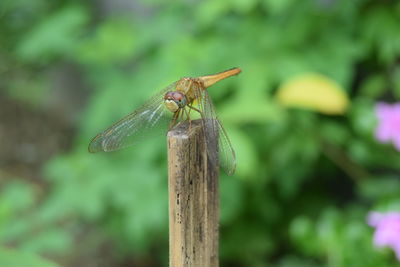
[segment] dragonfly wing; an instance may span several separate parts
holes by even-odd
[[[220,165],[228,175],[233,175],[235,171],[236,167],[236,158],[235,153],[227,134],[222,124],[218,118],[216,114],[214,106],[210,97],[207,90],[203,90],[199,89],[197,93],[196,93],[200,109],[202,113],[205,136],[206,142],[208,154],[210,158],[211,162],[218,162],[218,158],[212,153],[210,153],[211,149],[208,149],[209,148],[218,146],[219,152]]]
[[[158,134],[162,132],[159,128],[166,130],[171,119],[172,113],[166,109],[163,99],[165,93],[175,89],[176,82],[175,82],[157,93],[140,107],[111,126],[93,138],[89,145],[89,152],[93,153],[103,151],[107,152],[117,150],[134,144],[150,135]]]

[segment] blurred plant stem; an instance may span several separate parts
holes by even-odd
[[[345,151],[336,146],[331,144],[325,140],[320,141],[322,153],[328,158],[351,178],[357,183],[366,178],[371,176],[366,169],[359,165],[351,159],[348,156]]]

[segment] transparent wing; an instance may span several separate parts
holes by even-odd
[[[176,81],[156,94],[140,107],[111,126],[93,138],[90,143],[88,150],[93,153],[103,151],[114,151],[134,144],[146,137],[164,132],[158,128],[163,128],[165,133],[167,129],[172,116],[171,112],[167,110],[164,104],[163,97],[167,91],[175,90]]]
[[[224,171],[229,175],[233,175],[235,171],[236,167],[236,158],[234,150],[229,139],[225,130],[220,121],[217,117],[212,101],[207,91],[208,90],[204,90],[198,89],[196,95],[202,115],[203,123],[205,132],[205,136],[208,153],[208,155],[210,158],[211,162],[218,162],[218,157],[214,154],[209,152],[210,151],[208,148],[217,146],[219,149],[219,154],[220,164]]]

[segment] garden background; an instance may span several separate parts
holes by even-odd
[[[221,172],[220,266],[396,266],[396,256],[391,249],[378,247],[368,218],[373,210],[382,213],[400,211],[400,106],[394,104],[400,97],[400,2],[387,0],[224,0],[185,1],[95,0],[88,1],[68,0],[1,0],[0,8],[0,266],[168,266],[168,211],[166,151],[165,132],[134,147],[113,153],[91,154],[86,151],[90,139],[113,122],[135,109],[153,93],[182,77],[210,74],[239,66],[243,72],[208,89],[236,151],[238,166],[235,176],[230,177]]]

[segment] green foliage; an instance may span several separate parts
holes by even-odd
[[[390,261],[387,260],[387,255],[376,253],[372,245],[372,241],[371,236],[366,234],[372,231],[361,219],[365,211],[359,208],[351,207],[344,211],[341,211],[336,208],[327,208],[316,220],[305,216],[300,216],[293,221],[290,227],[290,235],[294,242],[296,249],[300,250],[307,255],[321,260],[326,257],[326,266],[392,266],[395,264],[394,260]],[[357,248],[357,253],[354,253],[354,248]]]
[[[78,54],[77,59],[85,63],[97,65],[116,63],[132,58],[136,50],[137,36],[129,23],[126,21],[111,20],[99,26],[94,35],[89,38],[81,44],[81,47],[77,50]]]
[[[196,76],[217,72],[236,66],[242,68],[242,73],[210,88],[209,91],[237,153],[238,167],[234,177],[221,176],[221,265],[258,266],[393,266],[395,257],[389,252],[375,250],[372,245],[372,229],[365,223],[367,212],[372,209],[389,210],[400,209],[400,195],[398,191],[400,154],[391,147],[378,144],[373,135],[376,124],[374,105],[379,100],[393,101],[400,96],[400,69],[396,64],[400,50],[400,4],[394,1],[348,0],[331,1],[315,0],[274,0],[138,1],[133,9],[100,16],[94,8],[72,0],[50,4],[45,1],[5,1],[0,3],[0,15],[8,21],[0,20],[1,35],[15,33],[0,43],[1,73],[18,73],[20,79],[6,79],[4,89],[13,97],[39,103],[53,89],[47,71],[55,65],[71,64],[77,69],[86,85],[91,88],[87,104],[76,125],[77,130],[71,150],[48,161],[43,171],[50,188],[43,193],[39,187],[26,182],[9,182],[0,192],[0,242],[25,251],[62,256],[78,251],[89,254],[92,248],[110,242],[118,257],[151,258],[166,265],[168,237],[168,201],[165,132],[134,147],[115,153],[93,155],[86,152],[90,138],[113,122],[137,107],[153,93],[183,76]],[[277,88],[295,76],[311,72],[320,74],[333,80],[349,96],[350,106],[343,116],[320,115],[316,109],[304,110],[283,107],[276,98]]]
[[[38,63],[47,61],[57,56],[70,56],[78,42],[78,38],[80,34],[82,26],[87,22],[87,15],[81,7],[69,6],[64,8],[63,8],[47,17],[43,22],[39,22],[32,30],[27,32],[20,42],[16,49],[16,53],[22,58],[20,60]]]
[[[54,263],[44,259],[38,256],[33,254],[15,251],[8,250],[4,249],[0,249],[0,262],[1,266],[17,266],[46,267],[55,267],[60,266]]]

